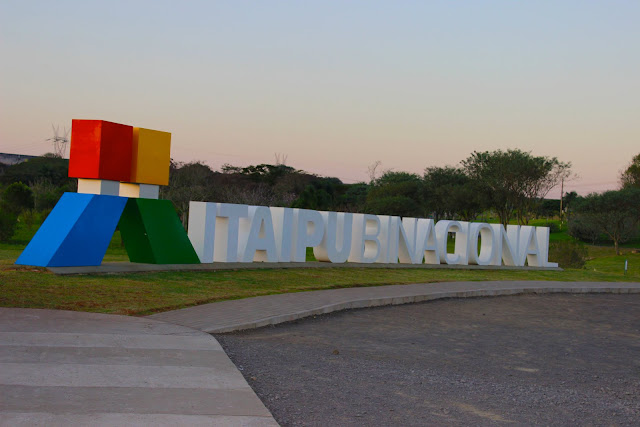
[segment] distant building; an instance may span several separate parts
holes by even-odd
[[[40,156],[25,155],[19,154],[0,153],[0,164],[8,165],[12,165],[24,162],[30,159],[35,158]]]

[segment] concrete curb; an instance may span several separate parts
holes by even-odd
[[[640,293],[640,283],[566,282],[535,282],[511,281],[509,282],[457,282],[337,289],[274,295],[215,303],[152,315],[151,318],[192,327],[210,333],[225,333],[268,326],[316,315],[325,314],[341,310],[413,303],[448,298],[461,298],[526,294],[569,293],[612,293],[617,294]]]
[[[423,264],[392,264],[370,263],[342,263],[312,262],[296,263],[292,262],[272,263],[261,262],[249,263],[226,263],[220,262],[201,264],[152,264],[121,262],[111,262],[96,266],[72,267],[48,267],[48,270],[57,275],[102,274],[116,274],[179,271],[212,271],[235,270],[258,270],[291,269],[334,268],[398,269],[448,269],[471,270],[514,270],[537,271],[564,271],[560,268],[540,267],[487,266],[471,265]]]
[[[640,289],[618,288],[609,288],[596,290],[590,289],[570,289],[558,288],[554,289],[544,288],[526,289],[482,290],[458,292],[443,292],[427,295],[420,295],[409,297],[384,298],[355,300],[347,302],[328,305],[311,310],[305,310],[289,314],[270,317],[253,322],[235,324],[235,325],[205,331],[211,333],[228,333],[236,331],[252,329],[283,323],[300,319],[344,310],[416,303],[449,298],[466,298],[503,296],[527,294],[573,293],[577,294],[590,293],[610,293],[615,294],[640,293]]]

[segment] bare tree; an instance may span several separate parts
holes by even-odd
[[[381,166],[382,162],[379,160],[377,160],[367,168],[367,172],[371,183],[375,182],[376,178],[377,180],[378,171],[377,169]]]

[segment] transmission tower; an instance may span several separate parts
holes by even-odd
[[[54,154],[58,157],[63,158],[66,152],[66,148],[69,142],[69,138],[68,138],[70,130],[67,130],[65,126],[64,130],[64,134],[62,137],[59,130],[59,126],[55,127],[52,123],[52,128],[54,135],[53,137],[46,140],[47,141],[52,141],[54,146]]]

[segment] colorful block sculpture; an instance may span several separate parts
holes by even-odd
[[[128,200],[119,224],[120,231],[129,257],[132,262],[160,264],[194,264],[201,263],[175,211],[173,204],[169,200],[135,199]]]
[[[59,201],[18,259],[15,264],[49,267],[60,266],[95,266],[100,265],[114,232],[119,219],[126,205],[127,199],[122,197],[102,195],[71,193],[64,193]]]
[[[72,126],[69,170],[69,176],[76,178],[102,179],[116,181],[130,181],[133,131],[133,127],[100,120],[72,120]]]
[[[99,120],[73,120],[69,169],[69,177],[78,178],[78,193],[65,193],[15,264],[49,267],[64,266],[95,266],[100,265],[116,227],[120,221],[121,234],[131,261],[161,264],[173,263],[178,264],[201,263],[170,201],[157,199],[159,194],[159,185],[168,185],[169,177],[171,134]]]
[[[171,135],[170,133],[135,127],[133,129],[132,149],[131,176],[130,182],[144,184],[168,185],[169,181],[170,153]]]

